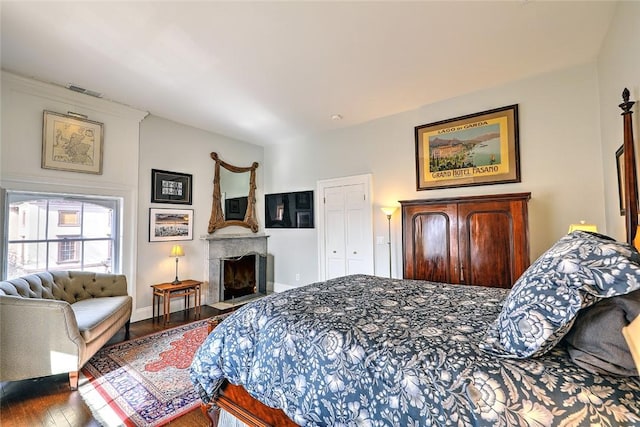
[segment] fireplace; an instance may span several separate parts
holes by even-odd
[[[209,304],[213,305],[224,302],[240,303],[247,299],[259,297],[269,293],[267,278],[267,235],[255,233],[257,234],[212,234],[205,237],[208,246],[207,267],[208,278],[207,299]],[[225,276],[229,281],[225,287]]]
[[[266,295],[266,255],[252,253],[241,256],[226,258],[220,260],[220,284],[221,282],[219,301],[235,303],[243,300]]]

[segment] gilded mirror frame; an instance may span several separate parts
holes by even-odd
[[[232,165],[221,160],[216,152],[211,152],[210,156],[215,161],[214,184],[212,208],[211,214],[208,226],[208,234],[214,233],[218,229],[230,226],[241,226],[251,229],[255,234],[258,230],[258,225],[255,213],[256,170],[259,164],[255,161],[250,167],[240,167]],[[220,185],[220,166],[231,172],[238,173],[250,172],[249,185],[249,189],[246,212],[243,221],[237,220],[225,220],[222,205],[222,201]]]

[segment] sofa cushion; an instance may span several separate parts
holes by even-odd
[[[119,274],[98,273],[86,271],[53,271],[51,272],[43,272],[24,276],[0,282],[0,295],[17,296],[25,298],[38,298],[62,300],[72,304],[78,301],[91,298],[127,295],[127,285],[126,276]]]
[[[64,290],[64,299],[72,304],[78,301],[90,298],[106,297],[127,295],[127,287],[126,276],[117,274],[98,273],[85,271],[53,271],[51,274],[55,283]]]
[[[39,298],[48,299],[65,300],[64,289],[59,286],[55,283],[52,275],[48,272],[41,272],[43,273],[32,274],[0,282],[0,295],[15,296],[19,296],[25,298]]]
[[[116,319],[129,316],[132,308],[132,298],[129,296],[113,296],[115,297],[93,298],[78,301],[70,306],[74,312],[80,333],[84,340],[88,343],[99,336],[114,323],[113,319]]]

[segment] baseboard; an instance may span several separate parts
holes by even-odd
[[[273,289],[275,293],[279,293],[282,292],[299,287],[304,285],[292,285],[281,283],[274,282],[273,285]]]

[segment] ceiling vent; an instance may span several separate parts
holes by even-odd
[[[98,92],[86,89],[73,84],[69,84],[68,83],[67,88],[73,91],[91,96],[98,98],[102,98],[103,94]]]

